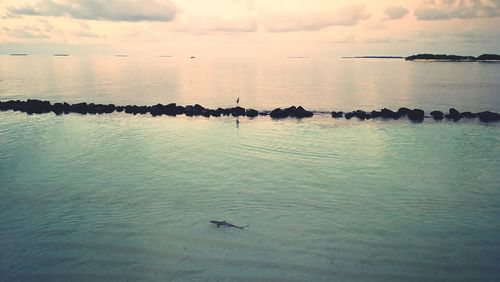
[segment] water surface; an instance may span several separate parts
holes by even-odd
[[[500,96],[498,92],[500,85],[500,63],[465,63],[407,62],[403,60],[312,58],[297,59],[293,58],[253,59],[223,58],[139,57],[46,57],[42,56],[12,57],[0,56],[0,99],[13,98],[17,99],[38,98],[52,101],[109,103],[122,104],[150,104],[175,102],[182,105],[198,103],[211,108],[234,106],[239,91],[242,106],[264,110],[293,105],[301,105],[312,110],[371,110],[386,107],[396,109],[400,107],[422,108],[428,111],[443,110],[454,107],[464,111],[500,111]]]
[[[499,124],[484,124],[476,120],[412,123],[406,120],[389,121],[334,120],[323,114],[310,119],[273,121],[269,118],[206,118],[135,116],[117,113],[106,115],[31,115],[0,111],[0,281],[153,281],[451,281],[497,281],[500,276],[500,137]],[[239,89],[243,106],[264,109],[294,104],[317,110],[396,107],[403,106],[445,110],[451,106],[470,111],[499,110],[499,64],[415,63],[393,60],[278,59],[269,61],[166,58],[72,57],[30,57],[0,57],[0,100],[38,98],[54,101],[150,104],[161,102],[200,103],[207,107],[234,106],[235,91]],[[215,228],[209,220],[227,220],[238,225],[251,225],[245,230]]]
[[[324,281],[339,280],[367,281],[478,280],[496,280],[500,273],[500,197],[498,172],[500,156],[498,127],[472,123],[433,123],[332,121],[329,117],[305,121],[257,119],[240,119],[239,129],[233,119],[175,118],[115,114],[103,116],[34,116],[8,112],[0,114],[0,178],[2,182],[0,204],[1,280],[8,280],[204,280]],[[251,225],[247,230],[218,229],[207,222],[214,219],[228,220],[236,224]]]

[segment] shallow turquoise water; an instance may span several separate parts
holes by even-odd
[[[29,116],[21,113],[1,112],[0,120],[0,280],[56,280],[107,281],[111,280],[280,281],[391,281],[498,280],[500,276],[500,145],[499,124],[485,125],[476,121],[411,123],[407,121],[347,121],[321,117],[300,121],[293,120],[273,121],[267,118],[241,119],[238,127],[233,118],[207,119],[202,118],[133,116],[120,114],[102,116],[52,115]],[[239,225],[251,225],[246,230],[218,229],[207,222],[214,219],[226,220]]]

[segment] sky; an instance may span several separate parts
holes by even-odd
[[[190,0],[0,0],[0,53],[23,53],[46,54],[60,53],[81,54],[129,54],[187,56],[305,56],[408,55],[418,53],[452,53],[466,55],[477,55],[485,53],[500,53],[500,0],[410,0],[404,1],[384,0]]]

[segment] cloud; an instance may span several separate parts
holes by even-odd
[[[179,32],[186,32],[196,34],[205,34],[211,32],[234,33],[246,33],[255,32],[258,30],[259,26],[257,19],[249,17],[250,18],[242,18],[226,19],[215,16],[206,16],[202,17],[196,16],[192,16],[187,19],[179,19],[171,28],[171,30]]]
[[[356,43],[357,41],[357,39],[355,35],[353,34],[348,34],[344,36],[338,36],[324,40],[324,39],[317,41],[318,43],[335,44],[345,44]]]
[[[210,22],[205,25],[206,30],[210,31],[225,32],[254,32],[258,30],[258,25],[257,21],[249,19],[250,20],[237,21],[239,20],[222,20]]]
[[[420,20],[444,20],[457,18],[461,19],[476,18],[483,18],[496,17],[500,16],[500,1],[496,0],[428,0],[423,2],[425,4],[415,9],[415,16]]]
[[[255,1],[256,0],[233,0],[232,2],[236,4],[241,4],[241,3],[245,4],[247,10],[252,10],[254,9],[256,4]]]
[[[409,10],[403,7],[399,6],[394,6],[386,9],[384,12],[386,16],[385,20],[394,20],[403,18],[407,15],[409,14]]]
[[[80,30],[72,32],[73,35],[77,37],[92,38],[101,38],[101,36],[96,33],[89,31],[83,30]]]
[[[317,31],[332,26],[353,26],[364,20],[368,19],[371,15],[366,12],[364,5],[354,5],[352,6],[344,7],[332,13],[321,13],[299,14],[268,14],[263,16],[262,25],[265,27],[266,31],[273,32],[283,32],[306,31]]]
[[[13,28],[9,28],[5,27],[1,30],[10,37],[18,39],[47,39],[51,37],[41,29],[35,26],[28,25],[24,25],[24,26]]]
[[[175,5],[169,0],[108,0],[104,1],[98,0],[85,0],[81,1],[75,0],[42,0],[32,5],[8,8],[8,13],[13,15],[44,16],[65,16],[77,19],[104,20],[113,21],[126,21],[130,22],[145,21],[172,21],[175,17],[178,11]]]
[[[416,31],[408,35],[409,40],[414,41],[415,38],[419,38],[419,41],[431,45],[440,43],[449,44],[462,44],[464,43],[482,45],[486,43],[494,43],[498,44],[500,36],[500,31],[499,31],[493,27],[491,29],[474,26],[463,27],[463,29],[458,29],[455,27],[451,26],[444,29],[437,30],[421,29]]]

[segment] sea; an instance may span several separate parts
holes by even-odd
[[[0,281],[500,281],[500,124],[464,119],[457,122],[426,119],[422,124],[403,120],[357,120],[333,119],[327,112],[406,107],[446,111],[452,107],[462,111],[500,111],[500,63],[410,62],[397,59],[285,58],[228,58],[132,56],[0,56],[0,101],[34,98],[54,102],[84,102],[145,105],[176,103],[182,105],[198,103],[211,108],[235,106],[238,95],[240,106],[262,110],[297,105],[316,112],[314,118],[274,120],[268,117],[172,117],[116,113],[104,115],[32,115],[9,111],[0,112]],[[210,220],[226,221],[245,229],[217,227]]]

